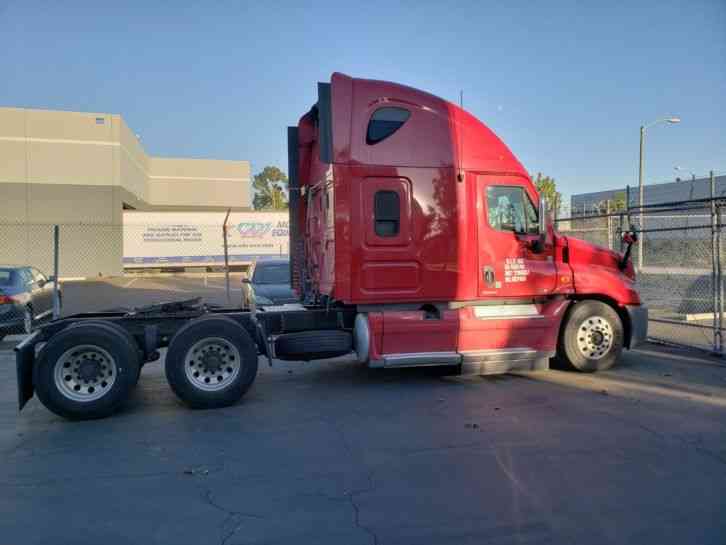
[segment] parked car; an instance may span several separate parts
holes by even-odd
[[[256,262],[250,268],[247,277],[242,280],[242,307],[249,307],[254,300],[257,305],[278,305],[298,302],[298,298],[293,291],[290,284],[290,264],[288,260],[282,259],[270,259]]]
[[[26,266],[8,266],[0,265],[0,339],[11,333],[30,333],[36,323],[50,316],[53,310],[53,294],[55,279],[46,275],[34,267]],[[61,296],[59,284],[59,297]]]

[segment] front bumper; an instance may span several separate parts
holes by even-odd
[[[642,305],[626,305],[625,308],[628,314],[631,330],[628,348],[632,349],[635,348],[646,341],[648,330],[648,308]]]

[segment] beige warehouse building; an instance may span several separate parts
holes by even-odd
[[[123,233],[122,210],[157,211],[246,211],[251,209],[250,165],[248,161],[238,161],[156,157],[148,155],[138,139],[119,115],[11,108],[0,108],[0,263],[27,263],[48,271],[52,268],[52,226],[59,223],[61,235],[60,276],[116,275],[122,273]]]

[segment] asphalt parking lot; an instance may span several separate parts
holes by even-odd
[[[0,446],[4,473],[0,479],[0,542],[11,544],[321,544],[531,544],[589,543],[724,544],[726,533],[726,367],[712,359],[652,346],[626,355],[620,368],[596,376],[550,371],[523,376],[445,377],[426,369],[372,372],[349,362],[261,365],[258,380],[240,404],[223,410],[191,411],[182,406],[168,389],[160,364],[149,364],[125,411],[108,420],[74,423],[53,416],[34,398],[22,413],[17,414],[12,342],[0,343]]]

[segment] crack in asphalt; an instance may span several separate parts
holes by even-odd
[[[379,540],[377,534],[370,528],[360,523],[360,508],[355,499],[357,495],[368,492],[373,491],[375,487],[372,472],[368,471],[369,486],[367,488],[355,491],[352,491],[346,494],[348,500],[354,511],[354,522],[356,527],[362,530],[371,537],[373,545],[379,545]]]
[[[210,506],[226,514],[226,518],[220,523],[220,545],[227,545],[228,541],[244,526],[243,521],[247,518],[262,520],[267,519],[264,516],[256,514],[230,510],[216,502],[213,497],[211,489],[205,489],[203,496],[204,501]]]
[[[356,496],[365,493],[373,491],[376,486],[372,469],[366,468],[366,474],[368,486],[364,488],[356,490],[352,490],[344,494],[352,508],[354,512],[354,523],[356,527],[366,533],[372,540],[373,545],[379,545],[379,540],[378,536],[374,530],[364,525],[360,521],[360,507],[356,501]],[[329,422],[340,437],[344,449],[352,463],[355,463],[353,449],[349,442],[344,430],[336,421],[330,420]]]

